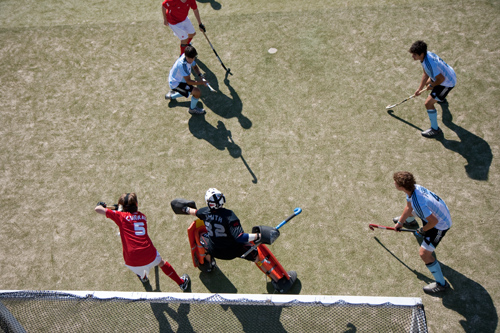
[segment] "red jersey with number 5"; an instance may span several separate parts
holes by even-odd
[[[187,17],[190,9],[197,10],[197,5],[195,0],[189,0],[185,1],[177,0],[164,0],[162,4],[164,10],[166,10],[166,14],[168,23],[174,25],[184,21]]]
[[[125,264],[129,266],[144,266],[154,261],[156,257],[157,251],[147,233],[147,220],[145,215],[138,211],[134,213],[115,211],[106,208],[106,217],[114,221],[119,228],[122,245]]]

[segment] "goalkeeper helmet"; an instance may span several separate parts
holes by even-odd
[[[211,210],[222,208],[222,207],[225,203],[226,202],[225,197],[220,191],[215,188],[211,188],[206,191],[205,198],[205,200],[208,206]]]

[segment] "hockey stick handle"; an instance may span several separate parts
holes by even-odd
[[[213,51],[216,56],[224,69],[226,72],[227,73],[232,75],[232,72],[231,74],[230,69],[226,68],[226,67],[223,63],[215,49],[209,39],[205,32],[203,32],[204,35],[206,39]]]
[[[293,218],[298,215],[302,212],[302,209],[300,208],[295,208],[294,211],[294,213],[292,214],[279,224],[276,228],[277,229],[281,228],[281,227]]]
[[[294,217],[298,215],[302,212],[302,209],[300,208],[295,208],[294,211],[294,213],[292,214],[279,224],[276,228],[277,230],[280,228]],[[253,251],[261,244],[259,243],[257,244],[255,244],[240,257],[243,258],[244,258]]]
[[[369,228],[372,230],[374,230],[374,228],[390,230],[396,230],[396,228],[394,227],[383,226],[374,224],[369,224]],[[402,228],[398,230],[400,231],[407,232],[415,232],[415,230],[410,229],[406,229]]]
[[[392,105],[388,105],[386,108],[386,109],[390,109],[401,104],[402,104],[407,101],[415,97],[416,95],[416,93],[412,95],[400,102]],[[427,86],[420,90],[419,93],[420,94],[427,90]]]
[[[420,94],[426,91],[428,87],[429,86],[425,86],[423,89],[418,92]],[[416,93],[414,94],[407,99],[409,99],[414,98],[416,95]]]

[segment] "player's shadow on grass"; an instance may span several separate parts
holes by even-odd
[[[465,158],[468,164],[465,166],[465,170],[468,176],[472,179],[485,181],[488,180],[489,171],[493,157],[489,144],[483,139],[460,126],[456,125],[453,121],[453,117],[449,109],[449,104],[446,102],[440,104],[442,109],[442,120],[443,124],[456,133],[460,140],[461,141],[448,140],[444,137],[438,138],[444,147],[461,155]]]
[[[375,241],[380,245],[391,255],[410,271],[416,275],[419,280],[423,281],[427,284],[428,284],[435,281],[422,273],[418,271],[413,269],[401,260],[390,250],[376,237],[374,237]]]
[[[489,171],[493,157],[489,144],[483,139],[460,126],[453,123],[453,117],[449,109],[449,104],[446,102],[440,104],[442,111],[442,120],[443,124],[456,133],[460,140],[461,141],[448,140],[442,135],[436,138],[444,147],[461,155],[466,159],[467,163],[465,167],[466,174],[472,179],[485,181],[488,180]],[[387,110],[388,114],[392,117],[422,132],[422,129],[407,121],[395,115],[392,110]]]
[[[211,124],[207,122],[204,115],[196,115],[191,117],[188,122],[189,130],[196,138],[205,140],[217,149],[222,151],[226,149],[232,158],[241,158],[242,161],[252,177],[252,181],[255,185],[257,182],[257,178],[243,156],[241,148],[236,144],[232,138],[231,132],[228,130],[222,121],[218,121],[217,127],[212,126]]]
[[[485,288],[478,283],[444,264],[440,262],[443,274],[450,284],[452,289],[438,295],[442,300],[444,306],[458,313],[466,319],[459,321],[465,332],[495,333],[498,325],[498,317],[496,308],[491,297]]]
[[[179,304],[173,303],[150,303],[152,311],[158,322],[159,328],[158,332],[195,332],[192,326],[188,317],[190,310],[190,304],[183,303]],[[176,323],[177,328],[173,330],[171,323],[172,321]]]
[[[400,117],[395,115],[393,110],[388,110],[387,113],[392,117],[414,128],[420,131],[420,132],[424,131],[422,129],[407,121]]]
[[[244,332],[248,333],[253,332],[257,333],[264,332],[286,332],[281,323],[280,319],[282,308],[277,306],[250,305],[221,305],[222,309],[225,311],[231,310],[241,324]],[[219,294],[224,293],[238,293],[236,288],[218,267],[214,272],[208,273],[200,272],[200,279],[205,286],[210,292]]]
[[[215,293],[237,293],[237,289],[221,270],[218,266],[216,269],[209,273],[201,272],[199,276],[202,283],[210,292]]]
[[[222,6],[220,3],[214,0],[197,0],[198,3],[210,3],[210,4],[214,10],[220,10]]]
[[[432,296],[441,298],[444,306],[459,313],[465,320],[459,321],[465,332],[474,332],[491,333],[495,332],[498,325],[498,317],[496,308],[488,292],[481,285],[476,282],[439,261],[444,276],[450,284],[451,288],[444,292]],[[413,269],[408,266],[383,245],[377,237],[374,237],[377,242],[403,265],[415,274],[421,280],[427,284],[435,281],[434,280]],[[420,246],[423,239],[415,235],[415,239]]]
[[[203,102],[212,112],[225,119],[237,118],[242,128],[249,129],[253,126],[251,120],[242,114],[243,107],[242,102],[237,93],[230,84],[227,73],[225,74],[224,83],[228,88],[231,96],[227,96],[219,91],[219,83],[215,75],[203,62],[198,59],[197,62],[198,67],[204,72],[207,80],[210,84],[217,91],[216,93],[212,92],[206,87],[202,87],[202,98]]]

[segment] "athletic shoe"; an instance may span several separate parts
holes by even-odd
[[[180,277],[184,282],[181,284],[179,286],[182,291],[186,291],[188,289],[190,282],[190,277],[186,274],[185,274]]]
[[[403,227],[408,228],[418,228],[418,223],[415,219],[412,221],[408,221],[408,220],[403,223]],[[393,221],[395,224],[398,223],[400,216],[393,218]]]
[[[147,276],[146,275],[143,279],[140,275],[137,275],[137,276],[142,283],[147,283],[149,280]]]
[[[176,100],[172,98],[172,95],[175,94],[175,91],[172,90],[166,94],[165,97],[166,100]]]
[[[421,131],[421,135],[427,138],[433,138],[437,136],[442,134],[442,130],[439,128],[436,130],[432,129],[434,128],[429,128],[429,129],[422,132]]]
[[[196,114],[202,115],[206,113],[206,111],[202,108],[196,107],[193,109],[189,108],[188,112],[191,114],[195,115]]]
[[[423,291],[428,294],[432,294],[445,291],[446,290],[451,287],[447,281],[445,281],[445,285],[443,286],[436,282],[434,282],[424,287],[423,286]]]

